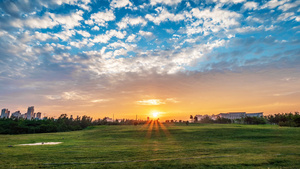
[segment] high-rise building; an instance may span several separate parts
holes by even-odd
[[[38,112],[36,115],[36,119],[41,119],[41,112]]]
[[[4,109],[6,108],[2,109],[1,114],[1,118],[9,118],[9,114],[10,114],[8,110],[9,109]]]
[[[35,117],[33,117],[34,115],[34,106],[30,106],[32,107],[28,107],[27,114],[27,119],[29,119],[29,120]]]
[[[21,115],[20,111],[15,111],[17,112],[12,113],[11,118],[20,118],[21,116]]]

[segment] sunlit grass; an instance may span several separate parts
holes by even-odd
[[[169,125],[160,123],[156,121],[152,121],[143,126],[97,126],[91,129],[72,132],[18,135],[0,135],[0,168],[37,168],[41,167],[68,168],[269,168],[300,168],[300,147],[299,143],[300,137],[300,129],[265,125],[256,126],[252,125],[243,125],[231,124],[227,125],[209,124],[191,124],[187,126],[184,124]],[[18,144],[34,143],[36,142],[63,142],[62,144],[56,145],[30,146],[14,146]],[[8,145],[15,145],[9,148]]]

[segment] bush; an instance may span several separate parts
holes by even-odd
[[[247,117],[243,118],[245,124],[266,124],[266,120],[262,117]]]

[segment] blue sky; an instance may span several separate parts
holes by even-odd
[[[292,84],[299,82],[300,48],[300,1],[292,0],[251,1],[239,0],[208,0],[204,1],[166,0],[135,1],[129,0],[109,1],[79,0],[51,0],[47,1],[31,0],[0,0],[0,106],[15,110],[24,109],[32,104],[51,115],[67,112],[81,115],[90,113],[97,117],[103,116],[107,111],[125,116],[135,111],[149,111],[153,109],[161,109],[165,112],[177,112],[177,116],[186,112],[207,113],[230,110],[277,112],[268,108],[264,109],[263,105],[280,105],[277,111],[290,111],[299,110],[299,100],[288,101],[279,96],[294,94],[299,95],[300,89]],[[249,100],[244,96],[253,90],[258,91],[266,102],[260,106],[254,98]],[[181,108],[195,103],[205,103],[220,102],[218,108],[207,106],[187,106],[192,108]],[[232,97],[232,102],[223,105],[219,99],[226,96]],[[239,105],[254,104],[244,109],[234,104],[240,99],[245,101]],[[220,87],[224,79],[228,79],[228,89]],[[285,86],[270,85],[281,81],[290,82]],[[235,92],[225,93],[237,88],[236,84],[246,87]],[[257,88],[251,82],[257,82],[262,85]],[[118,105],[125,114],[120,114],[121,110],[111,105]],[[261,92],[270,90],[268,94],[262,95]],[[147,101],[157,100],[148,106]],[[199,83],[205,86],[195,85]]]

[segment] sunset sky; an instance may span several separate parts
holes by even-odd
[[[158,117],[162,119],[188,119],[189,115],[204,114],[217,114],[223,112],[264,112],[265,114],[300,111],[300,0],[247,1],[243,0],[124,0],[101,1],[91,0],[0,0],[0,108],[7,108],[12,112],[19,110],[24,114],[29,106],[35,106],[35,111],[47,116],[58,116],[63,113],[70,115],[86,115],[101,119],[106,116],[118,118],[140,118],[145,119],[155,111],[159,112]]]

